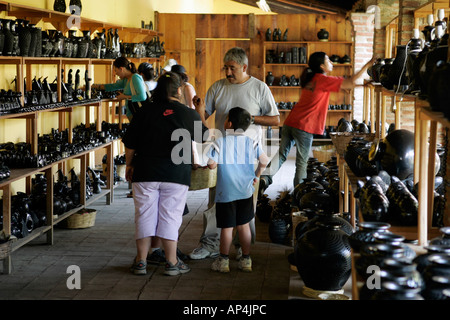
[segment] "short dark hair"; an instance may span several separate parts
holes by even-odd
[[[251,114],[246,110],[240,107],[234,107],[229,111],[228,118],[229,120],[232,124],[234,130],[242,129],[243,131],[247,130],[251,123]]]

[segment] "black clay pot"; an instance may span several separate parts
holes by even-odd
[[[62,12],[64,13],[66,10],[66,5],[65,0],[55,0],[54,3],[53,8],[55,11]]]
[[[421,292],[425,299],[430,300],[444,300],[448,297],[443,294],[442,290],[437,289],[448,289],[449,284],[447,279],[449,279],[450,275],[450,255],[436,254],[428,257],[430,264],[426,266],[423,272],[423,276],[425,283],[425,289]],[[444,279],[439,279],[435,277],[441,277]]]
[[[414,258],[413,262],[417,265],[417,269],[420,273],[424,273],[423,272],[427,266],[431,263],[429,259],[428,258],[432,255],[441,254],[446,255],[450,255],[450,246],[440,245],[430,245],[424,248],[428,251],[427,252],[419,255],[415,258]]]
[[[400,246],[404,248],[405,250],[405,258],[412,261],[417,255],[413,249],[406,244],[404,243],[405,239],[403,236],[392,233],[388,233],[384,233],[374,234],[375,239],[375,243],[383,243]]]
[[[329,291],[336,291],[341,290],[349,278],[351,273],[351,261],[350,246],[348,240],[348,236],[340,229],[339,225],[334,223],[326,224],[319,223],[316,227],[306,232],[297,245],[295,249],[295,260],[297,264],[298,273],[304,282],[305,286],[314,290]]]
[[[82,9],[82,4],[81,0],[70,0],[69,5],[69,10],[71,10],[71,14],[74,15],[81,15]]]
[[[389,75],[389,71],[391,67],[394,60],[394,58],[387,58],[389,59],[384,59],[384,66],[383,64],[380,68],[379,82],[383,85],[382,86],[388,89],[392,90],[393,86],[393,84],[390,80]]]
[[[382,261],[382,265],[378,266],[381,269],[377,273],[380,278],[380,284],[388,282],[392,282],[404,287],[407,288],[422,290],[424,286],[424,282],[422,277],[419,272],[418,272],[414,263],[407,262],[391,259],[386,259]],[[381,288],[373,287],[369,288],[367,280],[361,288],[359,294],[359,300],[371,300],[376,294],[380,292]]]
[[[16,19],[18,27],[17,30],[19,37],[19,44],[20,52],[21,56],[28,57],[30,49],[32,37],[31,31],[29,26],[29,22],[28,20]]]
[[[384,152],[381,159],[381,163],[382,169],[386,171],[389,175],[398,177],[400,180],[404,180],[413,174],[414,164],[414,133],[404,129],[398,129],[387,135],[383,142],[384,144]]]
[[[393,175],[391,183],[386,193],[387,198],[388,197],[390,206],[389,210],[392,221],[400,225],[408,226],[417,225],[418,204],[417,200],[403,183],[402,181]]]
[[[309,209],[322,210],[328,213],[333,213],[334,205],[329,194],[323,189],[314,188],[300,198],[299,204],[299,208],[302,210],[309,208]]]
[[[3,29],[4,39],[3,55],[5,56],[9,56],[13,55],[12,50],[13,52],[14,42],[14,36],[11,31],[11,23],[14,21],[7,19],[1,19]]]
[[[388,77],[391,84],[392,84],[392,88],[387,88],[396,90],[398,86],[407,86],[408,84],[406,73],[405,62],[407,57],[406,46],[404,45],[397,45],[397,53],[394,61],[389,69]],[[403,89],[399,89],[400,92],[404,91],[407,87]]]
[[[322,28],[317,34],[317,36],[320,42],[321,41],[328,41],[329,37],[329,32],[324,28]]]
[[[441,235],[438,237],[432,239],[429,244],[432,245],[437,245],[450,246],[450,227],[441,227],[440,230]]]
[[[379,184],[375,183],[370,179],[361,189],[360,194],[360,203],[361,213],[365,221],[385,222],[389,222],[389,201]]]
[[[389,258],[391,259],[404,261],[409,262],[405,257],[405,252],[404,248],[400,246],[381,243],[374,243],[365,245],[360,248],[360,257],[355,259],[355,267],[357,272],[363,279],[367,279],[371,275],[368,269],[371,266],[382,266],[384,260]]]
[[[272,73],[272,72],[269,71],[266,77],[266,83],[268,86],[272,86],[274,81],[274,77]]]
[[[271,37],[272,33],[271,28],[268,28],[265,33],[265,41],[271,41],[272,39]]]
[[[446,118],[450,118],[450,107],[448,106],[448,102],[450,98],[450,63],[441,61],[436,67],[429,77],[428,88],[428,100],[433,111],[442,112]]]
[[[259,200],[257,205],[255,214],[259,219],[262,222],[268,222],[270,221],[273,209],[269,202],[270,200],[266,194],[264,194]]]
[[[374,234],[379,233],[388,232],[388,229],[392,226],[388,223],[382,222],[359,222],[358,225],[358,230],[353,233],[353,234],[349,236],[349,242],[352,248],[355,252],[359,252],[360,248],[365,245],[374,243],[375,239]]]
[[[385,63],[383,59],[379,58],[378,58],[373,66],[372,66],[368,69],[368,73],[371,78],[376,82],[379,82],[380,80],[380,70],[381,68],[384,64]]]
[[[353,235],[354,230],[351,224],[347,220],[343,218],[337,213],[326,213],[322,210],[318,210],[312,218],[310,218],[303,224],[299,227],[300,224],[298,224],[295,231],[295,235],[298,242],[303,237],[306,232],[314,228],[316,228],[318,224],[334,224],[338,225],[341,230],[348,236]]]
[[[404,301],[410,300],[414,301],[419,300],[425,300],[420,294],[420,289],[416,288],[411,288],[405,285],[401,285],[394,282],[383,282],[381,290],[374,295],[371,300],[391,300],[389,301],[397,300]]]
[[[268,230],[269,232],[269,237],[273,243],[282,244],[286,244],[288,240],[289,227],[287,224],[285,219],[277,218],[270,221]]]

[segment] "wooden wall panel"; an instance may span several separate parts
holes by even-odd
[[[240,46],[247,50],[249,58],[249,73],[253,76],[262,80],[266,77],[263,73],[263,44],[267,28],[281,28],[283,34],[288,29],[288,40],[297,41],[318,41],[317,32],[322,28],[326,28],[330,33],[330,40],[347,41],[352,41],[353,29],[350,21],[343,16],[310,14],[300,15],[233,15],[211,14],[164,14],[158,13],[158,30],[164,34],[165,48],[167,53],[166,58],[175,58],[178,62],[186,67],[190,80],[200,97],[204,97],[209,86],[215,81],[223,77],[223,56],[228,49],[234,46]],[[331,44],[316,45],[316,49],[322,49],[330,55],[335,54],[342,56],[346,54],[352,55],[340,46],[339,50]],[[286,93],[286,99],[289,100],[292,94]]]

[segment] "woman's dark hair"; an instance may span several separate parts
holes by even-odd
[[[246,110],[240,107],[235,107],[229,110],[228,119],[232,124],[234,130],[242,129],[243,131],[247,130],[251,123],[251,117],[250,113]]]
[[[171,68],[171,72],[177,73],[181,78],[183,82],[188,82],[189,80],[188,76],[185,69],[182,65],[180,65],[176,64],[178,65],[173,65]]]
[[[157,86],[153,92],[152,97],[153,101],[156,102],[163,103],[168,102],[171,97],[179,98],[178,93],[178,89],[182,84],[180,76],[175,73],[171,72],[166,72],[158,78]]]
[[[140,64],[137,70],[140,74],[142,74],[145,81],[149,81],[153,79],[154,78],[153,71],[154,73],[153,67],[150,63],[144,62]]]
[[[113,66],[117,68],[121,68],[121,67],[125,68],[131,72],[132,74],[137,73],[137,71],[136,67],[134,63],[129,61],[127,58],[123,57],[120,57],[114,60],[116,61],[113,62]]]
[[[320,66],[325,63],[326,53],[324,52],[315,52],[310,55],[308,65],[310,66],[304,70],[300,78],[300,83],[302,88],[305,88],[306,86],[312,79],[316,73],[324,73],[324,72]]]

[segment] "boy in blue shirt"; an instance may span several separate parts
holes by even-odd
[[[259,144],[255,144],[254,140],[244,134],[251,123],[251,114],[243,108],[236,107],[230,110],[224,125],[226,135],[215,141],[208,153],[208,167],[212,169],[217,168],[216,194],[215,198],[217,227],[221,228],[220,243],[220,255],[212,264],[211,269],[220,272],[229,272],[229,252],[232,241],[234,226],[238,232],[243,254],[238,266],[242,271],[252,272],[252,262],[250,256],[251,234],[249,223],[254,218],[253,198],[254,186],[269,162],[268,158]],[[259,163],[255,171],[255,162]]]

